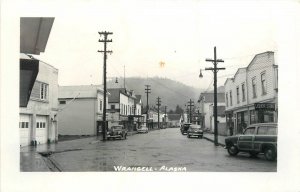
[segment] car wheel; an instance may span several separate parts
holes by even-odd
[[[187,137],[190,138],[190,135],[188,133]]]
[[[227,150],[229,154],[229,155],[234,156],[236,156],[238,153],[239,152],[237,147],[233,145],[231,145]]]
[[[199,137],[201,140],[203,136],[199,136]]]
[[[276,157],[276,155],[274,147],[267,147],[264,151],[265,158],[269,161],[274,161]]]
[[[125,141],[127,138],[127,134],[125,134],[124,137]]]

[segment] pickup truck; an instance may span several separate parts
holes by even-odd
[[[229,155],[234,156],[241,152],[249,152],[251,156],[256,156],[260,153],[264,153],[266,160],[272,161],[276,159],[277,155],[277,123],[260,123],[258,124],[253,124],[248,127],[244,130],[242,135],[229,136],[225,140],[225,146],[224,148],[228,150]]]

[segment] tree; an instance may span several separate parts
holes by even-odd
[[[181,114],[185,111],[178,105],[177,105],[175,111],[176,114]]]

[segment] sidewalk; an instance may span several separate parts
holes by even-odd
[[[204,138],[212,142],[214,142],[214,135],[215,134],[211,133],[204,132],[203,138]],[[226,136],[223,136],[219,135],[218,138],[218,142],[220,146],[225,146],[225,140]]]
[[[53,171],[54,168],[48,160],[39,153],[43,153],[56,152],[67,150],[78,150],[84,148],[89,145],[101,142],[102,137],[100,136],[93,136],[89,137],[84,137],[75,139],[59,141],[58,143],[44,144],[39,145],[35,146],[25,146],[20,148],[20,171],[25,172],[46,172]],[[137,132],[135,131],[130,131],[127,136],[131,136],[137,134]]]

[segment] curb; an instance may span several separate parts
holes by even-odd
[[[210,138],[203,136],[203,138],[214,143],[214,140]],[[217,144],[223,147],[226,145],[222,143],[217,142],[219,143]]]

